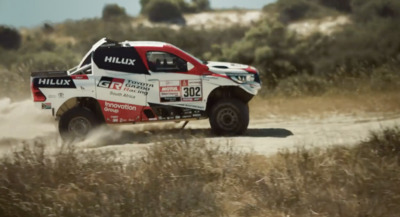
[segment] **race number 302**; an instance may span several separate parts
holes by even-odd
[[[201,101],[202,99],[202,85],[201,80],[182,80],[181,83],[182,97],[182,101]]]
[[[183,97],[201,97],[201,88],[199,87],[183,87]]]

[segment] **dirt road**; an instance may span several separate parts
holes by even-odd
[[[210,133],[208,120],[190,122],[184,130],[178,129],[182,124],[167,123],[163,124],[139,125],[128,125],[108,127],[97,131],[86,140],[75,145],[81,148],[85,148],[104,150],[116,150],[125,155],[141,152],[158,140],[203,137],[212,143],[224,144],[229,143],[240,150],[257,152],[268,155],[284,149],[294,149],[298,147],[308,148],[335,145],[351,145],[368,138],[369,132],[392,126],[400,125],[400,114],[379,113],[357,114],[330,113],[316,116],[287,116],[267,115],[261,118],[251,119],[249,129],[245,135],[238,137],[217,137]],[[18,148],[23,144],[31,145],[35,143],[44,143],[50,148],[57,148],[63,144],[58,136],[56,122],[47,114],[39,109],[34,108],[33,103],[29,100],[18,102],[12,102],[8,99],[0,99],[0,152],[5,155]]]

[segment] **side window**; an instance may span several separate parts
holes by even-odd
[[[146,57],[148,62],[149,68],[152,72],[186,72],[193,68],[193,64],[189,63],[177,56],[166,52],[156,51],[151,51],[147,52]]]

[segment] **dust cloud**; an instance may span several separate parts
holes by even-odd
[[[8,153],[17,150],[26,145],[31,146],[38,144],[44,145],[55,151],[67,144],[61,140],[58,132],[57,125],[58,123],[51,114],[51,110],[44,110],[35,105],[31,99],[27,99],[22,101],[17,101],[13,102],[10,98],[2,98],[0,101],[0,154]],[[96,148],[104,146],[138,142],[138,138],[133,131],[123,130],[123,128],[110,126],[105,126],[93,131],[85,141],[76,141],[66,145],[72,145],[79,149],[92,148]]]
[[[13,102],[8,98],[4,98],[0,100],[0,139],[25,139],[27,140],[45,136],[52,134],[56,132],[56,121],[52,118],[50,110],[42,110],[36,107],[30,98],[23,101]]]

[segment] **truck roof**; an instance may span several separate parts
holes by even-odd
[[[128,43],[130,46],[137,47],[163,47],[165,45],[169,45],[168,43],[155,41],[124,41],[126,42],[122,42],[122,44]]]

